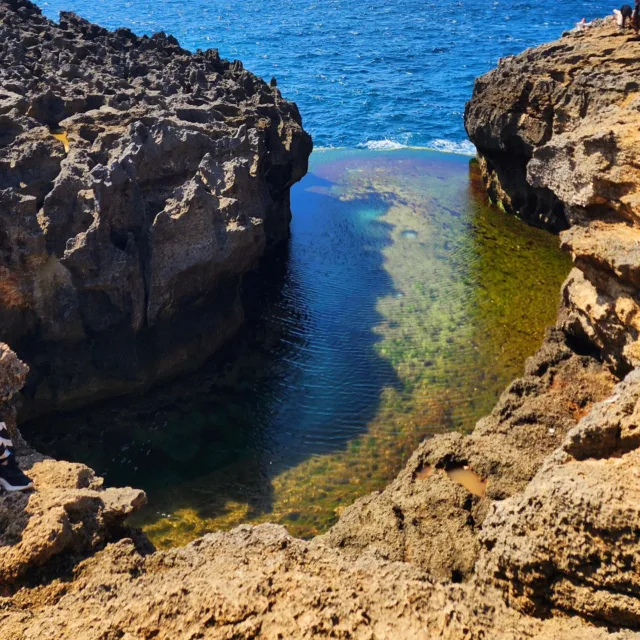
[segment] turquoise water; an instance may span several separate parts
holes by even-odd
[[[223,57],[242,60],[245,67],[269,80],[274,75],[285,97],[298,103],[306,128],[313,136],[316,147],[371,147],[424,146],[469,152],[462,121],[464,105],[471,95],[474,78],[495,66],[499,58],[555,38],[583,17],[590,19],[610,13],[614,5],[600,0],[526,1],[486,0],[243,0],[111,0],[102,3],[91,0],[50,0],[38,3],[49,17],[56,19],[60,10],[70,10],[110,28],[125,26],[140,34],[163,30],[174,34],[185,48],[218,48]]]
[[[55,457],[88,463],[112,485],[132,485],[146,490],[151,504],[136,520],[159,546],[179,545],[205,532],[249,522],[273,521],[285,524],[296,535],[311,536],[331,526],[341,509],[359,496],[383,487],[402,467],[410,453],[424,436],[450,429],[468,430],[491,408],[500,392],[542,341],[544,329],[554,321],[561,283],[569,269],[568,258],[559,252],[557,238],[490,207],[469,157],[416,150],[385,152],[346,150],[313,153],[310,172],[292,191],[293,218],[289,245],[245,283],[244,296],[248,309],[248,325],[236,341],[197,374],[182,378],[140,397],[114,401],[81,412],[25,425],[25,435],[41,450]]]

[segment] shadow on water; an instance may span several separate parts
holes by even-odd
[[[489,206],[474,169],[464,157],[414,150],[386,153],[340,150],[314,154],[311,173],[292,190],[292,236],[285,249],[270,256],[258,271],[246,278],[243,290],[247,322],[235,341],[200,371],[138,397],[114,401],[78,413],[27,425],[26,434],[40,449],[57,457],[85,462],[104,475],[109,485],[134,485],[147,490],[150,506],[134,519],[159,547],[184,543],[208,531],[267,521],[285,524],[293,535],[308,537],[326,531],[357,497],[382,488],[393,478],[422,438],[449,430],[469,431],[492,407],[506,383],[521,372],[524,359],[534,352],[557,311],[557,292],[570,267],[555,238]]]
[[[237,338],[200,371],[136,397],[106,402],[88,410],[24,424],[25,435],[41,450],[54,457],[86,463],[106,478],[107,485],[131,485],[145,489],[150,503],[138,523],[145,524],[184,508],[194,511],[198,520],[217,518],[242,504],[248,520],[271,510],[273,498],[272,478],[307,459],[342,449],[350,441],[363,433],[377,411],[382,388],[398,386],[398,378],[391,364],[376,353],[375,344],[381,337],[372,329],[382,321],[376,306],[378,299],[394,294],[394,285],[383,265],[382,251],[390,242],[390,225],[377,219],[388,210],[390,195],[373,192],[345,200],[335,195],[333,183],[310,173],[292,192],[292,235],[286,247],[265,259],[261,269],[246,278],[243,288],[247,323]],[[198,534],[207,531],[194,522]]]

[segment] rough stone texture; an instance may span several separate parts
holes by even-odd
[[[633,370],[621,384],[606,364],[619,374],[635,366],[638,271],[634,201],[636,181],[631,127],[627,127],[608,166],[599,157],[607,152],[600,135],[592,147],[578,132],[612,108],[625,109],[620,92],[634,105],[636,88],[625,72],[639,63],[626,36],[605,25],[502,63],[498,70],[479,80],[467,115],[490,191],[506,206],[538,223],[564,228],[562,239],[577,263],[565,286],[558,328],[551,331],[540,351],[527,362],[525,374],[507,389],[493,412],[468,436],[448,434],[423,442],[399,476],[384,492],[367,496],[348,509],[327,536],[311,541],[293,540],[281,526],[265,525],[209,535],[183,548],[147,554],[142,540],[123,539],[122,519],[143,497],[132,489],[102,491],[92,472],[81,466],[45,460],[21,446],[22,461],[31,467],[39,492],[30,496],[0,496],[0,583],[6,596],[0,599],[0,628],[7,637],[28,639],[249,638],[484,639],[623,640],[640,638],[640,489],[640,373]],[[15,393],[26,373],[14,356],[0,345],[0,398]],[[478,497],[450,478],[448,470],[466,464],[487,481],[485,494]],[[195,194],[193,183],[180,186],[157,217],[160,238],[170,211],[182,210],[182,194]],[[171,290],[171,278],[160,267],[158,297]],[[8,300],[22,300],[20,289],[5,286]],[[162,298],[153,312],[161,316],[169,301]],[[571,169],[570,156],[582,159],[582,166]],[[563,179],[554,178],[545,168],[554,166]],[[575,174],[577,182],[572,188],[564,182]],[[202,159],[200,172],[212,183]],[[81,237],[76,247],[84,257]]]
[[[640,363],[638,248],[640,212],[640,115],[640,97],[638,43],[631,31],[620,32],[611,18],[594,27],[566,35],[562,39],[502,60],[497,68],[476,81],[473,96],[465,111],[465,124],[470,137],[478,149],[483,176],[491,197],[525,219],[557,229],[570,228],[561,235],[564,247],[572,253],[577,269],[572,272],[563,289],[564,309],[560,325],[570,336],[597,349],[621,377]]]
[[[576,606],[572,606],[572,593],[560,581],[550,596],[533,568],[556,561],[560,567],[568,548],[558,539],[539,540],[549,528],[548,511],[559,524],[558,537],[574,531],[555,501],[524,519],[516,497],[495,504],[484,527],[482,555],[470,580],[464,584],[438,583],[409,557],[394,563],[375,544],[358,552],[329,545],[330,536],[308,542],[292,538],[280,526],[240,527],[231,532],[208,535],[185,547],[148,554],[130,539],[122,539],[121,521],[142,496],[132,489],[101,491],[92,472],[81,465],[42,460],[37,454],[23,452],[22,463],[38,462],[30,468],[39,492],[30,495],[0,496],[0,581],[5,597],[0,597],[0,628],[7,637],[43,640],[133,638],[185,639],[206,638],[321,638],[482,640],[486,639],[636,640],[640,634],[615,627],[622,624],[636,625],[635,609],[622,609],[624,590],[637,582],[635,547],[616,546],[622,516],[631,517],[621,532],[632,546],[639,514],[632,494],[625,512],[620,491],[611,492],[608,483],[621,481],[616,473],[601,477],[604,495],[616,499],[603,505],[595,485],[585,498],[604,515],[593,519],[600,525],[605,552],[594,547],[592,555],[579,556],[579,540],[573,540],[574,557],[564,574],[579,574],[594,564],[594,554],[615,553],[612,566],[598,565],[601,571],[586,583]],[[574,355],[558,339],[558,333],[551,335],[543,352],[529,362],[525,379],[514,384],[501,403],[503,415],[512,414],[513,422],[493,422],[494,437],[502,430],[503,440],[495,445],[517,446],[518,418],[533,412],[544,424],[573,425],[574,402],[586,410],[595,397],[611,389],[611,377],[590,359]],[[635,451],[640,377],[636,375],[574,428],[550,460]],[[442,435],[417,451],[408,467],[434,463],[452,450],[450,437]],[[507,466],[515,465],[506,487],[523,486],[535,463],[521,465],[515,457],[493,455]],[[553,606],[581,616],[542,618],[540,607],[527,606],[532,598],[537,604],[540,590]],[[431,539],[433,553],[456,543],[453,529],[448,540],[437,536]],[[534,456],[546,438],[535,437],[519,456]],[[451,481],[443,500],[468,498]],[[527,491],[549,472],[563,465],[547,461]],[[431,523],[444,514],[427,502],[420,507],[423,515],[432,510]],[[435,474],[419,483],[443,486],[447,476]],[[610,620],[615,628],[590,626],[592,617]],[[543,550],[546,555],[529,560],[524,549]],[[599,585],[616,586],[621,594],[608,595]],[[530,395],[512,390],[528,380]],[[534,405],[536,386],[547,398]],[[574,392],[567,392],[569,376],[578,381]],[[518,519],[519,528],[509,527],[509,517]],[[521,597],[511,605],[511,588]],[[527,581],[528,593],[517,586]],[[405,470],[395,484],[409,476]],[[566,497],[566,482],[559,487]]]
[[[493,588],[472,589],[465,585],[435,585],[421,570],[404,563],[390,563],[367,553],[353,562],[335,549],[291,538],[281,526],[265,525],[255,528],[243,526],[227,534],[211,534],[183,548],[141,557],[129,541],[120,541],[78,566],[73,581],[68,584],[53,583],[37,591],[16,595],[13,607],[0,614],[0,623],[7,636],[29,640],[104,639],[109,638],[210,639],[257,638],[273,640],[287,638],[420,639],[477,640],[488,638],[515,640],[524,638],[582,640],[602,639],[621,640],[638,636],[627,632],[614,633],[588,626],[578,619],[541,621],[509,611]]]
[[[20,456],[20,462],[27,470],[35,485],[35,492],[4,493],[0,495],[0,590],[6,590],[31,571],[41,567],[54,558],[72,555],[77,558],[103,546],[108,541],[122,537],[123,523],[127,516],[144,505],[146,499],[143,491],[129,488],[102,489],[102,479],[96,477],[92,470],[83,465],[44,459],[37,455]]]
[[[611,624],[640,628],[640,425],[640,371],[634,371],[616,389],[611,397],[594,407],[590,414],[569,432],[562,445],[547,461],[522,494],[493,504],[484,524],[482,535],[483,552],[477,568],[477,574],[505,591],[508,603],[527,613],[543,615],[555,608]]]
[[[44,18],[36,6],[25,0],[0,0],[0,320],[5,338],[31,366],[27,410],[32,414],[132,390],[200,363],[235,332],[244,318],[238,290],[243,273],[256,266],[266,249],[288,236],[290,186],[305,174],[312,144],[302,127],[297,106],[282,99],[279,91],[243,69],[241,62],[221,61],[216,50],[189,54],[170,36],[138,37],[124,28],[111,33],[70,13],[62,13],[58,26]],[[68,153],[64,142],[51,135],[59,130],[67,133]]]
[[[17,588],[15,583],[54,559],[59,562],[64,559],[70,562],[103,547],[108,541],[121,538],[125,531],[123,525],[125,518],[146,503],[144,492],[134,489],[102,489],[102,478],[97,478],[92,470],[83,465],[47,459],[27,447],[17,431],[15,421],[15,411],[10,403],[11,398],[19,391],[25,379],[28,368],[5,343],[0,343],[0,417],[8,426],[20,464],[27,470],[35,485],[35,492],[0,493],[0,595],[5,595]]]
[[[562,333],[556,330],[551,332],[540,351],[526,363],[525,376],[513,382],[503,394],[493,412],[478,423],[470,436],[455,433],[426,440],[416,450],[405,468],[383,492],[363,497],[343,512],[340,520],[325,536],[327,543],[357,556],[364,549],[374,549],[384,557],[393,560],[410,562],[425,569],[437,578],[459,580],[471,576],[480,548],[477,538],[490,503],[520,493],[534,476],[544,461],[559,445],[567,433],[593,404],[609,396],[616,379],[592,357],[576,355],[564,342]],[[466,464],[487,482],[485,497],[476,496],[446,474],[446,469]],[[428,477],[421,477],[426,467],[434,470]]]

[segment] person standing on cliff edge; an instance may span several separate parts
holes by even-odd
[[[17,463],[15,454],[13,450],[13,443],[11,439],[7,428],[5,422],[0,422],[0,485],[6,490],[11,492],[16,491],[21,491],[33,488],[33,482],[22,472]]]

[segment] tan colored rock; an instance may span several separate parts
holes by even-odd
[[[125,518],[145,504],[144,492],[134,489],[103,489],[101,480],[87,466],[45,459],[36,461],[31,467],[29,457],[19,459],[34,482],[35,491],[0,494],[0,587],[4,592],[26,574],[44,565],[53,558],[65,555],[79,557],[88,552],[100,548],[111,539],[119,537]]]
[[[640,437],[640,372],[635,371],[615,389],[613,396],[596,406],[567,436],[561,448],[549,458],[522,494],[493,505],[483,527],[481,538],[483,549],[476,573],[504,591],[508,603],[529,614],[548,615],[551,610],[557,609],[612,624],[640,628]]]
[[[0,492],[0,594],[11,593],[19,580],[39,569],[53,559],[73,558],[77,559],[104,546],[108,542],[122,536],[124,522],[129,515],[145,504],[144,492],[134,489],[102,489],[102,479],[86,466],[47,459],[27,447],[17,430],[15,423],[15,410],[9,401],[23,386],[28,368],[5,343],[0,343],[0,416],[9,429],[20,465],[28,472],[35,485],[35,491],[10,493]]]
[[[0,405],[9,402],[24,385],[29,369],[25,363],[18,359],[16,355],[6,343],[0,343]]]
[[[570,227],[562,233],[562,245],[571,252],[577,269],[572,272],[563,289],[564,308],[559,326],[584,350],[597,350],[620,377],[640,364],[640,299],[638,295],[640,246],[640,97],[637,80],[640,68],[634,34],[620,31],[610,18],[593,27],[566,35],[559,40],[501,61],[498,68],[477,80],[472,98],[465,111],[465,125],[479,152],[481,171],[490,196],[505,208],[529,220],[557,230]]]
[[[426,574],[406,563],[392,563],[367,553],[354,560],[317,542],[307,542],[291,538],[281,526],[263,525],[256,527],[243,526],[229,533],[211,534],[183,548],[142,557],[127,540],[112,545],[78,566],[73,580],[63,588],[54,583],[30,595],[22,594],[22,607],[0,612],[3,633],[26,640],[95,640],[109,638],[155,638],[159,640],[257,638],[267,640],[328,637],[375,640],[432,640],[526,639],[621,640],[638,636],[593,628],[579,620],[543,621],[523,616],[505,606],[495,589],[473,590],[466,585],[445,586],[432,583]]]
[[[11,638],[37,639],[320,638],[488,640],[637,640],[640,636],[640,475],[640,374],[634,371],[620,385],[605,363],[619,372],[636,366],[638,356],[637,178],[634,81],[640,64],[634,43],[607,24],[507,60],[478,82],[467,116],[490,193],[508,209],[553,228],[571,227],[561,238],[577,264],[564,286],[559,325],[472,435],[440,435],[422,444],[389,488],[354,503],[325,537],[311,541],[293,540],[281,526],[265,525],[209,535],[183,548],[149,554],[127,538],[121,522],[143,499],[134,489],[103,490],[92,472],[83,466],[44,460],[22,446],[22,461],[31,468],[39,492],[28,496],[0,496],[0,572],[7,597],[0,599],[0,629]],[[260,155],[249,134],[226,139],[215,162],[203,155],[196,174],[172,192],[158,218],[159,246],[170,255],[172,234],[189,225],[212,231],[203,212],[211,196],[232,217],[236,175],[251,183]],[[162,127],[151,134],[134,127],[131,140],[116,152],[144,173],[140,154],[163,160],[158,148],[178,142],[181,135]],[[224,259],[243,265],[245,243],[262,242],[254,221],[233,221],[224,231],[234,238]],[[174,274],[158,267],[153,312],[160,317],[173,303]],[[99,172],[97,187],[83,190],[81,208],[94,206],[122,176],[117,167]],[[67,250],[80,269],[90,265],[87,246],[95,229],[77,231]],[[183,244],[176,263],[188,270],[210,260],[209,246],[196,243],[191,254]],[[471,491],[450,473],[462,466],[482,480]],[[12,279],[5,285],[11,305],[22,305],[27,293]],[[63,279],[57,264],[36,262],[51,283]],[[45,98],[28,106],[29,118],[53,107]],[[54,234],[55,220],[39,215],[38,226]],[[204,116],[195,104],[184,114],[192,122]],[[34,202],[24,197],[18,205],[33,216]],[[35,158],[42,152],[36,135],[29,144]],[[115,264],[113,274],[127,273],[127,260]],[[8,94],[2,100],[19,106],[21,98]],[[283,150],[295,145],[295,136],[286,135]],[[131,322],[141,317],[132,305]],[[113,116],[105,110],[101,127]]]

